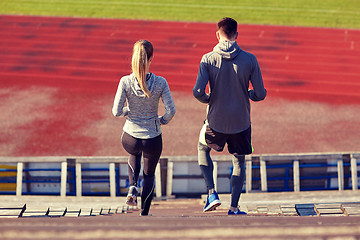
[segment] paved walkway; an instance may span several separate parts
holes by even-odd
[[[250,213],[246,216],[226,216],[227,208],[230,200],[228,195],[219,195],[223,205],[216,212],[202,213],[203,199],[171,199],[163,200],[155,199],[150,211],[153,216],[139,217],[139,209],[124,206],[124,197],[113,198],[105,197],[63,197],[24,196],[20,198],[13,196],[0,196],[0,214],[12,211],[19,211],[26,203],[26,209],[22,218],[0,217],[0,239],[117,239],[121,238],[136,239],[216,239],[224,238],[235,239],[240,236],[250,239],[331,239],[339,238],[360,239],[360,192],[346,191],[340,192],[333,191],[329,192],[271,193],[254,193],[242,195],[241,207]],[[300,212],[311,204],[315,215],[300,216],[295,212]],[[82,212],[81,217],[76,217],[80,208]]]
[[[270,193],[254,193],[242,194],[240,204],[241,210],[246,211],[250,215],[299,215],[298,209],[311,206],[316,213],[315,215],[321,215],[322,209],[334,209],[333,213],[329,210],[327,212],[328,216],[332,214],[347,216],[360,215],[360,191],[313,191],[311,192],[300,192],[296,193],[292,192]],[[22,217],[40,216],[51,215],[52,212],[58,212],[54,215],[65,216],[67,215],[76,216],[76,210],[79,216],[101,215],[117,213],[122,213],[136,210],[136,208],[125,206],[125,197],[118,197],[114,198],[108,197],[68,197],[64,198],[56,196],[24,196],[20,197],[12,196],[0,196],[0,215],[3,217],[17,217],[22,210]],[[157,215],[157,210],[162,209],[163,205],[168,206],[169,211],[160,211],[162,215],[167,215],[172,216],[177,208],[177,203],[186,201],[191,202],[192,208],[194,214],[198,212],[203,214],[201,211],[207,196],[203,195],[201,199],[171,199],[163,200],[154,198],[153,206],[150,211],[155,211],[154,215]],[[220,215],[225,214],[230,204],[230,194],[219,194],[222,204],[215,213]]]
[[[268,193],[257,193],[243,194],[241,197],[240,206],[241,210],[248,212],[248,214],[259,215],[257,214],[274,215],[301,215],[305,216],[312,215],[330,215],[334,216],[337,215],[342,216],[360,215],[360,191],[311,191],[307,192],[300,192],[296,193],[292,192]],[[220,199],[222,200],[224,206],[230,206],[230,195],[220,195]]]

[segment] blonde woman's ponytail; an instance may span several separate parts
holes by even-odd
[[[132,65],[132,71],[135,75],[141,88],[143,91],[146,97],[150,97],[150,92],[147,87],[146,85],[146,81],[147,67],[149,66],[150,62],[150,58],[152,57],[153,53],[153,47],[151,43],[149,41],[145,40],[140,40],[135,43],[133,48]]]

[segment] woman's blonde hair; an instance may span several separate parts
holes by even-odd
[[[135,75],[138,81],[140,86],[144,93],[146,97],[150,97],[150,92],[147,87],[146,84],[146,69],[150,62],[150,59],[153,55],[153,47],[151,43],[149,41],[145,40],[140,40],[135,43],[133,48],[132,63],[132,71]]]

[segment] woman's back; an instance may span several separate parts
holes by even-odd
[[[126,118],[121,139],[123,147],[129,154],[128,164],[129,182],[129,189],[126,202],[126,205],[137,206],[137,197],[139,193],[137,186],[141,167],[141,158],[144,163],[143,170],[143,175],[144,181],[141,194],[141,211],[140,215],[148,215],[154,191],[154,180],[155,170],[162,152],[162,138],[160,124],[167,124],[173,117],[175,113],[175,105],[171,95],[169,87],[165,79],[149,72],[149,68],[153,57],[153,46],[148,40],[140,40],[134,43],[132,61],[132,74],[122,77],[119,83],[112,110],[114,116],[121,116]],[[158,110],[160,97],[162,99],[166,112],[163,116],[159,117]],[[127,100],[127,107],[125,105]]]
[[[165,79],[150,72],[147,76],[146,85],[150,93],[149,97],[146,97],[138,82],[133,74],[128,75],[121,78],[115,99],[113,113],[116,117],[122,114],[127,115],[127,120],[124,126],[124,131],[135,137],[144,139],[158,136],[161,132],[160,124],[166,124],[171,120],[175,113],[175,106],[170,93],[169,87]],[[158,116],[159,99],[162,98],[166,111],[165,115],[160,118]],[[116,107],[117,106],[122,106],[118,103],[124,102],[124,96],[127,100],[128,104],[127,109],[123,110]]]

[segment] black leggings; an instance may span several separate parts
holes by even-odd
[[[160,157],[162,152],[162,136],[160,135],[154,138],[146,139],[139,139],[132,136],[125,132],[123,132],[122,140],[122,144],[124,148],[130,155],[128,162],[128,166],[129,182],[130,186],[137,186],[138,178],[140,173],[141,165],[141,157],[143,156],[144,165],[143,174],[144,178],[144,182],[141,197],[141,203],[142,215],[148,215],[149,210],[153,196],[154,188],[154,180],[155,170]]]

